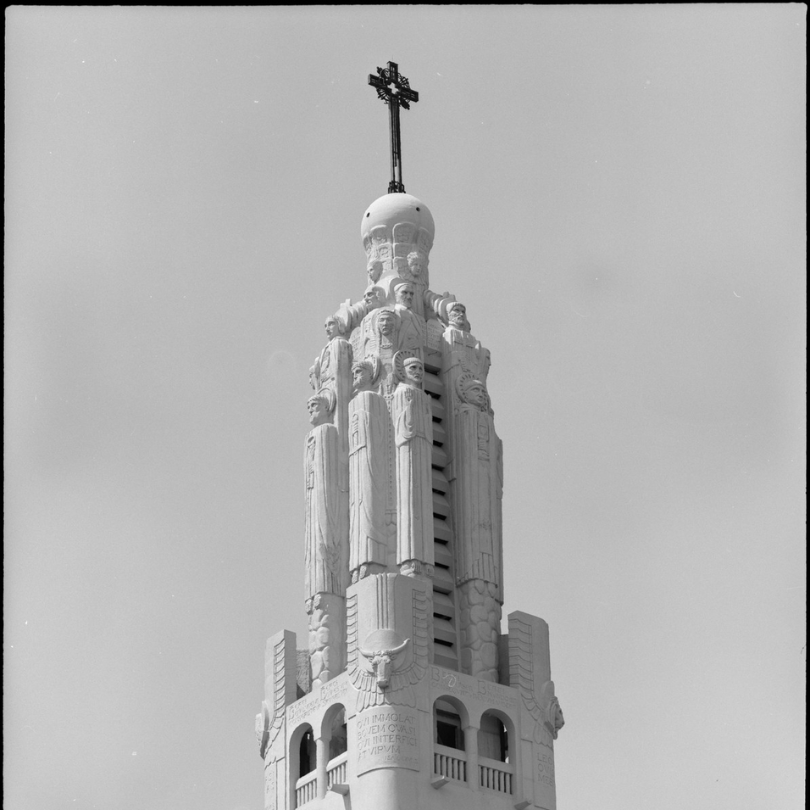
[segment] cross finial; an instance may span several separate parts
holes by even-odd
[[[369,75],[368,83],[376,88],[379,98],[385,102],[389,108],[390,137],[391,147],[391,179],[388,189],[388,193],[404,193],[405,189],[402,180],[401,162],[402,163],[399,110],[400,106],[410,109],[410,102],[418,102],[419,98],[418,93],[410,89],[409,83],[407,78],[399,74],[397,63],[388,61],[387,69],[377,67],[377,76]]]

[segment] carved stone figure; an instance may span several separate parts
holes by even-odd
[[[498,636],[503,598],[501,591],[502,550],[501,505],[502,485],[500,440],[495,432],[485,384],[471,373],[464,373],[457,377],[453,402],[450,477],[453,482],[453,522],[457,539],[455,546],[456,580],[459,587],[459,636],[462,671],[486,680],[498,680]]]
[[[360,326],[352,335],[353,356],[355,361],[361,361],[377,357],[382,365],[382,372],[379,379],[381,393],[389,399],[397,382],[393,374],[393,357],[398,348],[401,325],[401,317],[395,308],[387,307],[373,309],[363,320]]]
[[[309,599],[317,593],[324,592],[344,595],[346,583],[342,568],[343,552],[340,533],[340,505],[341,495],[338,484],[339,447],[337,426],[330,424],[335,402],[334,394],[327,389],[307,400],[307,406],[313,427],[306,439],[305,465],[306,541],[305,551],[306,567],[306,594]]]
[[[337,427],[330,423],[335,406],[336,397],[330,389],[324,389],[308,400],[307,404],[313,429],[307,435],[305,457],[305,530],[306,534],[305,557],[305,586],[310,628],[310,654],[313,683],[323,683],[341,671],[345,633],[345,592],[348,582],[347,538],[343,531],[344,502],[346,493],[340,490],[342,456]]]
[[[362,360],[353,363],[352,367],[353,397],[359,393],[365,391],[377,391],[383,368],[378,356],[372,356],[368,359]]]
[[[367,275],[370,283],[375,284],[378,282],[383,272],[384,266],[382,261],[376,260],[370,260],[367,265]]]
[[[433,434],[432,427],[432,414],[429,397],[422,389],[424,366],[418,357],[403,351],[396,354],[394,362],[396,375],[400,382],[393,395],[391,407],[396,449],[397,493],[397,562],[401,567],[402,573],[431,575],[434,562],[431,459]]]
[[[394,292],[396,300],[395,308],[401,319],[401,325],[398,342],[398,349],[414,352],[421,358],[426,342],[426,326],[424,318],[413,310],[416,289],[413,283],[405,281],[400,281],[394,285]]]
[[[371,285],[365,290],[363,298],[366,308],[366,313],[370,312],[375,309],[381,307],[384,303],[384,292],[383,288],[376,285]]]
[[[493,419],[489,411],[489,400],[484,384],[471,374],[464,374],[457,381],[458,400],[453,415],[452,473],[455,480],[454,499],[454,523],[457,535],[466,541],[456,545],[456,578],[459,583],[472,579],[481,579],[500,588],[501,578],[500,564],[502,543],[499,502],[502,490],[500,465],[502,461],[501,442],[495,431]]]
[[[426,260],[419,251],[411,251],[407,257],[407,270],[401,275],[414,284],[415,291],[413,308],[417,315],[425,318],[425,303],[424,298],[429,286],[429,280]]]
[[[328,341],[315,360],[315,364],[310,370],[310,381],[315,390],[328,389],[334,393],[337,402],[335,422],[342,438],[346,434],[346,417],[351,391],[352,346],[344,336],[343,326],[338,318],[333,315],[327,318],[324,325]]]
[[[390,549],[393,544],[393,521],[389,519],[390,492],[392,488],[392,444],[390,415],[384,398],[375,391],[383,369],[379,359],[375,358],[353,364],[355,394],[349,406],[350,535],[350,554],[349,567],[352,581],[372,573],[378,573],[386,569]]]
[[[353,304],[348,299],[340,305],[333,318],[338,321],[340,333],[345,336],[349,336],[361,323],[368,313],[384,304],[386,296],[385,291],[382,287],[372,284],[365,289],[362,300]]]

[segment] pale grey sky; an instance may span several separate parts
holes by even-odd
[[[805,711],[805,5],[178,8],[14,7],[6,12],[5,585],[4,789],[9,810],[259,810],[263,775],[252,726],[262,698],[264,639],[283,627],[304,634],[302,461],[309,365],[323,343],[322,319],[365,286],[359,219],[388,183],[387,111],[366,82],[368,74],[393,59],[421,98],[403,117],[404,186],[429,206],[437,223],[430,281],[466,303],[475,335],[492,351],[491,393],[505,452],[505,608],[541,615],[551,624],[552,672],[567,720],[556,749],[559,810],[791,810],[804,805]]]

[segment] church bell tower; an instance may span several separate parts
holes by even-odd
[[[497,434],[488,384],[490,354],[473,333],[464,304],[453,295],[432,292],[428,265],[436,228],[429,209],[403,186],[399,109],[419,100],[394,62],[368,78],[390,110],[391,176],[388,193],[373,202],[361,217],[361,236],[367,262],[355,284],[358,301],[346,300],[325,321],[327,341],[309,372],[313,393],[306,404],[312,429],[303,438],[305,601],[310,635],[300,650],[294,633],[282,630],[266,642],[265,694],[255,727],[264,768],[264,810],[451,810],[529,808],[556,810],[553,745],[564,722],[550,673],[548,624],[541,619],[515,610],[503,621],[502,443]]]

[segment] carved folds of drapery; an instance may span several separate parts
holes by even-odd
[[[341,458],[337,426],[330,424],[322,424],[312,429],[307,435],[305,447],[305,575],[306,597],[311,598],[318,593],[331,593],[344,596],[348,577],[346,539],[341,530],[344,493],[339,490],[339,469]]]
[[[434,554],[431,458],[433,434],[432,429],[432,414],[428,395],[419,388],[401,383],[394,392],[392,403],[392,413],[396,451],[397,493],[397,564],[413,560],[433,566]]]
[[[493,419],[490,413],[468,404],[457,404],[453,417],[453,474],[455,479],[453,503],[454,509],[453,515],[456,534],[460,541],[456,545],[456,580],[460,583],[473,579],[480,579],[498,586],[498,599],[502,603],[504,598],[500,595],[502,547],[501,506],[502,488],[500,466],[502,462],[501,441],[495,432]]]
[[[350,557],[349,568],[352,572],[365,565],[376,564],[385,567],[388,563],[388,552],[393,540],[393,520],[389,520],[393,472],[392,428],[388,408],[383,397],[372,391],[361,391],[352,400],[349,407],[350,527]]]
[[[352,345],[343,336],[336,336],[327,343],[316,360],[313,368],[314,386],[317,390],[329,390],[334,393],[336,401],[333,423],[338,427],[341,450],[347,452],[346,441],[348,422],[348,405],[352,392],[351,369],[353,358]],[[342,470],[341,490],[347,491],[346,471]]]

